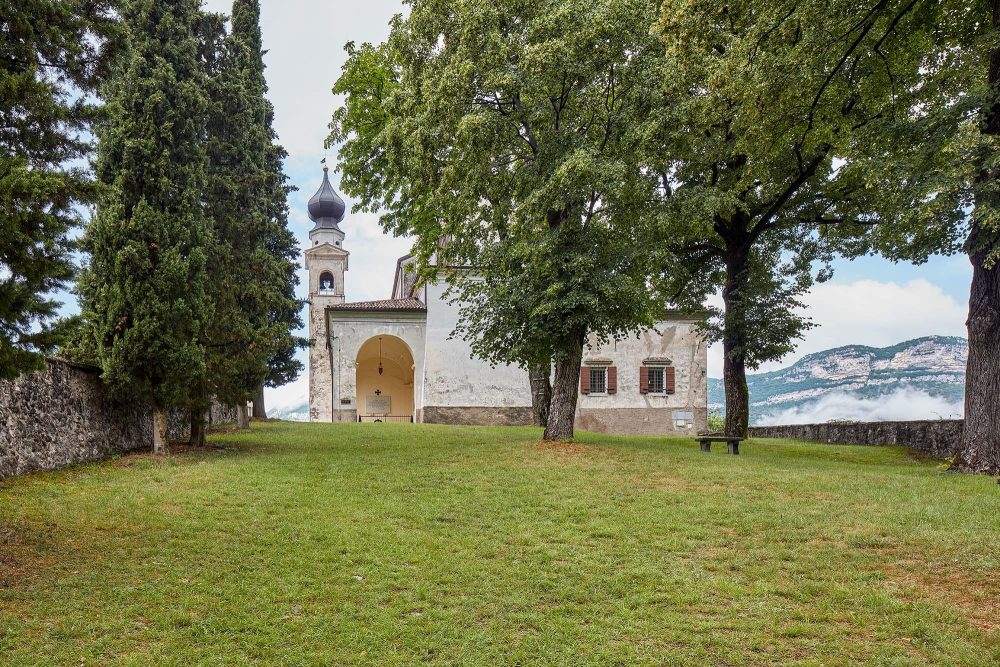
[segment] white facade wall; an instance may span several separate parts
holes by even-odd
[[[609,362],[617,368],[617,393],[604,395],[581,395],[578,404],[581,408],[604,408],[669,407],[678,409],[707,404],[707,347],[703,337],[697,333],[694,321],[664,321],[656,324],[654,329],[619,340],[615,340],[596,346],[593,336],[584,352],[582,365],[587,367],[588,361]],[[675,369],[675,393],[662,395],[640,393],[639,374],[644,361],[651,358],[658,359],[668,358]]]
[[[422,406],[457,407],[532,407],[527,371],[516,366],[504,365],[492,368],[485,362],[473,356],[470,346],[459,337],[449,338],[458,321],[459,306],[450,304],[445,296],[446,286],[443,282],[425,287],[427,310],[427,340],[424,363],[425,373]]]
[[[357,385],[358,353],[364,343],[379,336],[393,336],[405,342],[413,359],[413,416],[416,421],[447,423],[510,424],[531,423],[531,398],[527,372],[516,366],[505,365],[494,367],[473,356],[470,346],[463,339],[450,337],[458,321],[459,307],[448,302],[445,282],[424,286],[416,295],[426,304],[427,312],[392,312],[372,310],[325,310],[325,306],[343,302],[345,257],[337,257],[340,250],[307,253],[312,301],[309,320],[315,343],[310,353],[310,416],[313,421],[355,421],[367,408]],[[617,393],[579,396],[576,420],[578,429],[612,433],[672,434],[701,432],[707,425],[707,346],[693,319],[673,318],[659,323],[651,330],[598,346],[593,336],[584,352],[582,366],[613,365],[617,370]],[[661,366],[667,361],[675,370],[674,394],[641,394],[639,387],[640,368],[645,364]],[[334,269],[337,279],[337,295],[317,296],[319,270]],[[388,386],[387,379],[378,388],[403,400],[403,392]],[[329,346],[324,334],[329,324]],[[401,290],[393,297],[409,296]]]

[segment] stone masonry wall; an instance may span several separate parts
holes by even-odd
[[[428,406],[418,411],[418,421],[425,423],[463,425],[531,425],[533,421],[532,407],[492,407],[470,406]]]
[[[0,479],[17,474],[57,468],[76,463],[95,460],[149,446],[152,440],[152,418],[150,406],[137,401],[114,401],[99,379],[99,369],[52,359],[46,370],[23,375],[12,381],[0,381]],[[190,417],[183,411],[176,411],[170,415],[170,438],[176,440],[187,438]],[[213,404],[209,425],[235,421],[235,408]]]
[[[952,456],[961,439],[964,425],[964,420],[928,420],[900,422],[835,422],[816,424],[750,427],[750,437],[771,438],[791,438],[842,444],[879,445],[891,445],[904,446],[913,451],[923,453],[936,458],[947,458]]]

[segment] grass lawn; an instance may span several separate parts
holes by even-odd
[[[901,450],[751,440],[740,457],[700,453],[694,441],[581,435],[576,445],[540,445],[536,429],[374,424],[326,425],[265,423],[247,432],[212,436],[210,450],[179,452],[163,460],[143,455],[0,482],[0,665],[355,665],[437,664],[686,665],[1000,665],[1000,485],[990,478],[945,474],[938,463],[916,461]]]

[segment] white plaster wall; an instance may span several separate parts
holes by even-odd
[[[463,407],[468,406],[531,407],[530,389],[527,372],[516,366],[505,365],[492,368],[485,362],[473,356],[470,346],[460,337],[448,340],[458,321],[459,306],[449,304],[445,296],[446,286],[443,282],[426,286],[427,314],[427,341],[424,359],[425,368],[423,401],[418,406],[434,406]]]
[[[584,352],[583,365],[588,365],[588,360],[607,360],[617,367],[617,393],[606,395],[579,395],[578,407],[588,409],[627,408],[671,408],[679,410],[690,410],[707,407],[707,346],[704,339],[697,331],[695,322],[682,320],[658,322],[652,330],[597,346],[593,336]],[[641,394],[639,390],[639,371],[644,359],[668,357],[675,368],[675,393],[665,395]]]
[[[364,396],[359,397],[356,379],[356,360],[359,349],[368,339],[379,336],[395,336],[407,344],[414,361],[413,406],[418,409],[422,404],[422,389],[420,380],[424,372],[424,361],[422,352],[425,346],[426,324],[424,313],[404,313],[333,311],[329,314],[332,338],[333,367],[331,392],[332,404],[337,410],[338,420],[355,420],[357,410],[365,411]],[[330,372],[327,364],[327,372],[329,377]]]

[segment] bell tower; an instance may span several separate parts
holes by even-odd
[[[345,217],[346,204],[333,188],[328,177],[328,168],[324,165],[322,185],[308,202],[308,215],[315,224],[309,233],[310,245],[304,252],[304,263],[308,273],[309,297],[309,336],[311,344],[309,354],[309,411],[310,421],[331,422],[334,414],[332,382],[333,354],[326,313],[327,307],[345,302],[344,278],[348,267],[349,254],[342,246],[345,236],[339,225]]]

